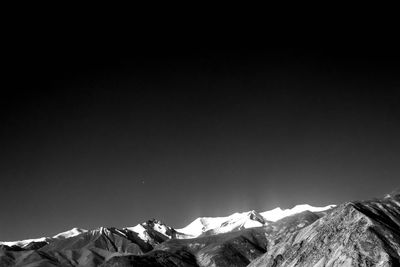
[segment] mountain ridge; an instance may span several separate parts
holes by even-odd
[[[243,220],[243,225],[241,225],[237,222],[237,228],[241,226],[244,228],[259,227],[269,221],[273,221],[307,210],[323,211],[334,207],[336,205],[330,205],[323,207],[316,207],[306,204],[299,205],[295,205],[292,209],[287,209],[283,210],[279,207],[271,210],[259,213],[253,210],[245,212],[237,212],[227,216],[219,217],[199,217],[184,227],[179,229],[175,229],[163,223],[156,219],[147,220],[146,222],[140,223],[135,226],[121,228],[126,229],[136,232],[140,235],[143,235],[144,230],[143,225],[149,224],[153,224],[154,226],[159,228],[160,233],[167,231],[175,231],[174,235],[177,235],[181,238],[191,238],[196,237],[210,230],[216,230],[216,228],[227,221],[232,220]],[[71,229],[57,234],[52,237],[42,237],[30,239],[14,241],[0,241],[0,245],[4,245],[11,246],[15,245],[20,246],[25,246],[32,242],[46,242],[55,238],[64,238],[69,235],[69,236],[73,236],[89,230],[75,227]],[[215,221],[213,227],[209,227],[205,232],[194,228],[194,233],[187,232],[183,229],[187,228],[194,223],[200,222],[201,226],[197,226],[203,229],[204,225],[201,221],[207,221],[209,220]],[[217,231],[214,233],[221,233],[225,230]],[[254,224],[250,222],[254,220]],[[172,233],[168,236],[172,237]],[[232,231],[233,229],[227,230]],[[246,221],[245,219],[250,219]],[[279,212],[275,211],[279,210]]]
[[[394,192],[383,197],[369,200],[347,202],[337,206],[313,207],[307,204],[297,205],[290,209],[277,208],[259,213],[255,211],[239,212],[224,217],[199,217],[183,228],[176,229],[154,219],[133,226],[119,229],[114,227],[101,227],[90,230],[75,228],[49,238],[40,238],[35,240],[15,241],[21,243],[0,243],[0,266],[96,266],[111,267],[130,266],[207,267],[211,266],[264,267],[296,266],[337,267],[342,266],[379,267],[400,266],[400,193]]]

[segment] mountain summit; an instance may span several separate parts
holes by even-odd
[[[255,211],[251,211],[239,213],[235,213],[231,215],[223,217],[204,217],[198,218],[185,227],[177,230],[178,232],[183,234],[181,238],[191,238],[206,234],[217,234],[255,227],[260,227],[266,225],[270,222],[274,222],[283,218],[306,211],[317,212],[323,212],[335,207],[335,205],[331,205],[324,207],[315,207],[305,204],[301,205],[298,205],[290,209],[283,210],[279,208],[259,213]]]

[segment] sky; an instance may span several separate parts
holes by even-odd
[[[6,241],[53,235],[74,227],[89,229],[101,226],[129,227],[154,217],[178,229],[200,216],[223,216],[240,211],[256,210],[262,212],[276,207],[287,208],[304,203],[319,206],[382,196],[400,186],[400,69],[398,52],[390,48],[353,45],[307,47],[274,45],[262,47],[191,47],[184,45],[154,43],[137,45],[104,42],[100,45],[97,39],[75,40],[58,36],[50,42],[35,42],[27,47],[21,42],[12,49],[7,75],[11,86],[3,88],[0,100],[0,200],[2,204],[0,219],[0,240]]]

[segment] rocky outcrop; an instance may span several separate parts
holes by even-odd
[[[400,194],[389,195],[382,199],[359,202],[352,202],[341,205],[325,216],[294,234],[282,236],[282,239],[272,239],[273,243],[265,254],[252,262],[249,266],[254,267],[266,266],[270,267],[285,266],[325,266],[329,267],[342,266],[400,266]]]

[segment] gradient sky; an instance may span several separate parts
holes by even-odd
[[[306,203],[318,206],[384,195],[400,185],[400,92],[399,57],[390,50],[372,50],[356,47],[305,49],[300,48],[194,49],[154,45],[150,47],[90,46],[95,42],[83,45],[71,42],[58,46],[56,41],[49,46],[40,45],[18,50],[10,67],[10,77],[13,81],[13,89],[4,89],[1,96],[0,169],[0,200],[2,204],[0,219],[0,240],[13,240],[53,235],[73,227],[92,228],[100,226],[132,226],[151,218],[156,218],[174,227],[182,227],[200,216],[224,216],[234,212],[252,210],[265,211],[276,207],[289,208],[296,204]]]

